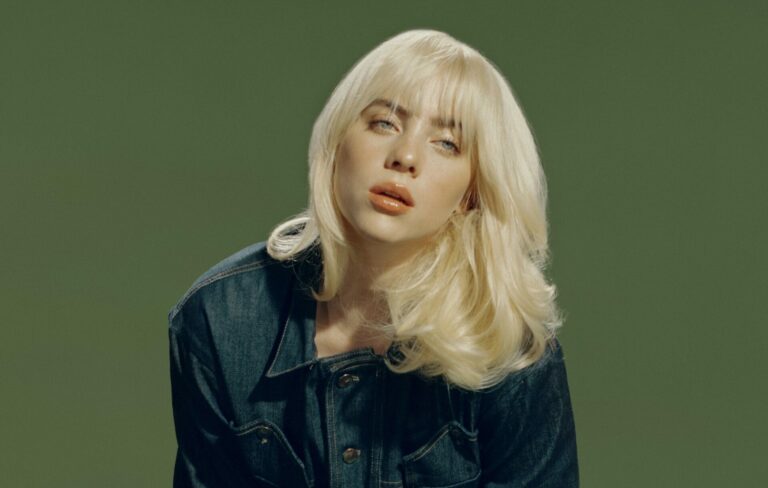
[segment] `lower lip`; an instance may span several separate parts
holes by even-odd
[[[385,195],[369,192],[369,200],[376,209],[384,213],[391,215],[401,215],[409,211],[412,208],[399,200]]]

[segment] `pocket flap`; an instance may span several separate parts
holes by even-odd
[[[235,437],[253,477],[272,486],[279,487],[304,487],[311,488],[313,483],[306,475],[305,467],[278,426],[267,420],[262,419],[251,422],[234,430]]]
[[[477,441],[477,433],[467,431],[459,422],[453,421],[444,426],[423,446],[411,453],[403,457],[404,479],[406,487],[442,488],[466,486],[470,486],[480,477],[479,455]]]

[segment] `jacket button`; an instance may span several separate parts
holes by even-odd
[[[255,428],[255,433],[259,440],[261,444],[265,444],[269,442],[269,438],[271,434],[271,428],[264,426],[259,426]]]
[[[357,461],[361,454],[361,450],[354,448],[347,448],[342,455],[343,461],[347,464],[351,464]]]
[[[357,382],[361,379],[357,376],[352,374],[344,374],[339,377],[337,383],[338,387],[343,388],[347,387],[353,383]]]

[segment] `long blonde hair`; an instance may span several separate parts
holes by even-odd
[[[404,105],[418,106],[428,90],[438,90],[442,117],[460,121],[461,143],[471,151],[473,174],[463,211],[455,213],[427,246],[404,267],[393,270],[380,291],[385,295],[391,321],[387,326],[399,346],[400,360],[386,362],[391,370],[402,373],[416,371],[427,377],[442,376],[448,382],[465,389],[480,389],[499,383],[507,374],[536,362],[562,322],[555,304],[555,287],[546,280],[543,272],[548,260],[546,205],[546,183],[532,133],[506,80],[483,55],[442,32],[415,29],[398,35],[379,45],[356,64],[335,89],[315,123],[309,147],[309,209],[274,228],[268,240],[268,253],[277,260],[290,260],[317,243],[320,247],[323,263],[322,282],[314,296],[324,302],[336,296],[350,260],[350,248],[344,237],[343,221],[332,194],[335,153],[349,127],[372,101],[383,97]]]

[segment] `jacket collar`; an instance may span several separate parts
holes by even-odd
[[[279,336],[277,350],[267,369],[266,377],[273,378],[313,364],[318,361],[315,343],[316,315],[317,302],[312,295],[312,290],[318,288],[322,278],[322,257],[319,245],[315,244],[302,253],[289,267],[293,272],[288,301],[289,303],[287,315]],[[387,360],[393,364],[399,364],[404,358],[397,343],[393,343],[386,353]],[[368,354],[374,355],[373,350],[369,349]]]
[[[278,344],[275,355],[268,367],[266,377],[276,377],[314,363],[317,359],[317,354],[314,339],[316,325],[315,320],[317,303],[311,292],[319,284],[322,274],[322,261],[319,246],[314,245],[300,255],[289,267],[293,273],[288,300],[289,304],[286,318],[279,335]]]

